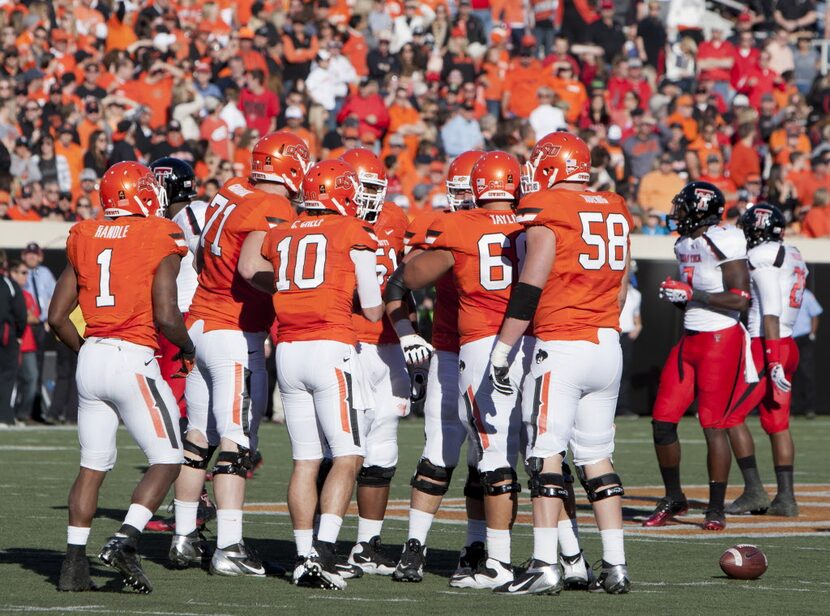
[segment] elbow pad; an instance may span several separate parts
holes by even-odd
[[[407,295],[410,291],[403,282],[403,273],[406,265],[401,264],[388,279],[383,298],[385,303],[389,303],[395,301],[405,301]]]
[[[533,285],[519,282],[515,286],[511,294],[505,317],[526,321],[530,321],[533,317],[536,311],[542,291],[542,289]]]

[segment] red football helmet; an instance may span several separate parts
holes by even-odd
[[[470,179],[474,201],[477,206],[485,201],[500,200],[517,200],[520,195],[520,167],[518,161],[514,156],[502,151],[492,151],[482,155],[472,168]]]
[[[303,196],[303,207],[307,210],[329,210],[345,216],[356,216],[358,208],[356,198],[359,188],[358,178],[352,166],[340,159],[322,161],[313,166],[306,174],[302,184]]]
[[[252,158],[250,179],[261,182],[272,182],[284,184],[293,196],[298,194],[305,174],[311,165],[311,158],[307,145],[299,136],[287,131],[278,131],[259,138],[252,151]]]
[[[451,162],[448,170],[446,183],[447,193],[447,199],[450,205],[451,209],[469,209],[474,206],[471,194],[470,176],[474,165],[484,154],[482,151],[468,151],[459,155]]]
[[[586,183],[590,181],[590,152],[586,143],[578,137],[566,132],[554,132],[545,136],[535,145],[525,166],[525,172],[522,178],[522,187],[523,193],[529,193],[550,188],[561,182],[569,182]]]
[[[108,169],[103,176],[100,183],[100,200],[106,217],[113,218],[121,216],[163,216],[167,205],[166,192],[158,183],[153,172],[148,167],[136,162],[127,161],[117,163]]]
[[[362,148],[354,148],[344,153],[339,159],[352,166],[356,173],[359,181],[358,191],[355,197],[358,208],[356,216],[373,224],[377,219],[382,209],[386,194],[387,182],[386,169],[378,157],[368,149]]]

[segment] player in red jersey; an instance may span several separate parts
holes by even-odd
[[[684,334],[672,350],[663,368],[652,416],[654,444],[666,493],[643,526],[663,526],[674,516],[684,513],[689,507],[681,488],[679,467],[682,450],[677,436],[677,424],[695,398],[698,402],[698,418],[708,445],[709,501],[703,526],[704,530],[719,531],[726,527],[724,501],[731,460],[731,454],[724,422],[746,383],[757,379],[752,361],[745,362],[748,335],[740,322],[740,315],[749,305],[749,276],[746,257],[746,241],[741,231],[732,225],[719,224],[725,203],[722,192],[709,182],[689,182],[674,199],[672,217],[676,221],[680,235],[674,246],[681,280],[666,279],[660,287],[660,297],[684,309]]]
[[[275,315],[268,295],[246,283],[243,268],[264,262],[258,252],[266,232],[278,224],[295,219],[295,214],[289,199],[295,199],[310,159],[304,142],[291,133],[279,132],[262,137],[252,150],[252,171],[249,179],[231,178],[209,203],[197,257],[199,281],[188,316],[189,331],[197,347],[196,368],[187,379],[188,430],[185,439],[185,466],[176,484],[176,528],[169,555],[172,565],[182,567],[201,563],[203,550],[196,527],[197,508],[207,466],[216,446],[220,451],[213,470],[217,517],[217,547],[209,566],[213,574],[262,576],[266,572],[257,558],[246,547],[242,538],[242,512],[246,478],[252,466],[251,453],[256,450],[257,429],[266,404],[267,382],[264,359],[264,341]]]
[[[445,273],[451,273],[459,295],[458,329],[461,343],[459,357],[459,414],[472,440],[484,495],[487,558],[471,571],[453,575],[449,585],[462,588],[492,588],[513,579],[510,552],[510,529],[515,518],[519,486],[515,469],[520,440],[521,414],[518,391],[527,366],[526,356],[521,345],[511,357],[511,377],[515,386],[513,393],[507,396],[496,393],[487,378],[488,357],[503,318],[524,244],[523,230],[512,211],[519,196],[520,168],[517,160],[506,152],[485,153],[474,165],[470,180],[476,208],[438,217],[426,233],[429,249],[412,259],[402,271],[402,283],[408,288],[418,289],[432,284]]]
[[[380,537],[392,480],[398,460],[397,430],[399,419],[408,415],[410,406],[410,383],[405,360],[397,335],[388,317],[373,323],[360,314],[354,314],[353,322],[358,342],[358,356],[364,375],[373,391],[374,407],[367,412],[361,425],[366,452],[357,480],[358,527],[357,541],[350,553],[348,563],[368,574],[391,575],[397,563],[383,551]],[[371,226],[377,241],[377,278],[382,291],[403,255],[403,241],[408,221],[403,211],[393,203],[384,202],[386,187],[386,171],[378,157],[368,150],[360,148],[347,151],[341,158],[355,170],[359,184],[355,198],[358,218]],[[340,571],[345,576],[354,572]]]
[[[759,382],[748,385],[724,423],[745,482],[744,492],[726,508],[726,513],[737,514],[766,511],[771,515],[797,517],[799,511],[793,489],[794,446],[789,427],[792,377],[797,368],[799,359],[798,348],[792,338],[792,330],[800,309],[808,270],[797,248],[783,243],[783,233],[786,226],[785,218],[778,208],[768,203],[762,203],[749,208],[741,218],[741,227],[747,243],[752,296],[748,318],[748,330],[752,340],[752,354],[756,369],[761,377]],[[761,426],[770,438],[778,490],[771,505],[758,473],[753,439],[745,421],[750,411],[759,406]]]
[[[497,390],[507,395],[515,386],[509,376],[509,358],[531,320],[536,341],[530,371],[524,383],[522,407],[528,442],[526,461],[529,472],[534,524],[534,549],[528,570],[496,591],[512,594],[557,593],[566,582],[557,563],[559,531],[563,502],[568,496],[562,471],[563,453],[570,448],[579,477],[593,507],[603,546],[602,571],[598,578],[589,582],[589,590],[626,593],[630,585],[624,553],[621,498],[623,485],[613,466],[614,418],[622,367],[618,319],[625,296],[628,274],[631,219],[625,201],[615,193],[589,191],[590,153],[584,141],[568,133],[551,133],[533,148],[523,181],[526,192],[517,209],[517,220],[526,227],[527,253],[518,284],[513,288],[505,320],[491,356],[491,377]]]
[[[276,358],[278,378],[294,463],[287,494],[298,556],[293,576],[296,585],[336,589],[347,586],[339,571],[335,545],[366,450],[362,422],[373,405],[371,388],[363,375],[355,346],[357,341],[353,317],[355,289],[364,318],[373,323],[381,320],[383,309],[377,274],[377,242],[371,227],[356,218],[358,181],[352,166],[340,160],[326,160],[311,167],[303,183],[304,211],[295,222],[278,225],[266,235],[261,251],[268,266],[251,274],[248,279],[259,285],[271,278],[278,324]],[[325,449],[329,449],[333,460],[318,498],[317,483]],[[319,505],[320,519],[317,537],[313,537],[314,517]]]
[[[458,295],[451,273],[447,273],[437,281],[432,337],[434,352],[429,360],[428,376],[424,402],[425,446],[411,481],[408,539],[393,577],[395,581],[420,582],[423,578],[427,536],[459,460],[462,445],[467,437],[467,431],[458,414]],[[453,211],[474,208],[470,179],[473,166],[484,153],[470,150],[456,157],[449,166],[446,184],[449,208],[421,214],[410,223],[405,239],[407,252],[405,263],[427,249],[426,232],[435,220]],[[456,573],[467,573],[483,558],[486,524],[484,519],[483,496],[472,446],[468,450],[468,475],[464,490],[467,514],[467,537],[460,556]],[[399,300],[387,300],[387,312],[395,325],[404,347],[409,349],[408,362],[415,376],[422,370],[418,352],[432,352],[415,333],[408,319],[408,308]]]
[[[120,572],[126,584],[145,594],[153,589],[141,566],[136,541],[178,475],[183,460],[175,398],[162,377],[155,357],[158,347],[156,328],[179,349],[179,377],[185,376],[193,362],[194,348],[176,304],[176,280],[181,258],[187,251],[182,233],[175,224],[163,218],[164,194],[148,167],[132,162],[121,162],[110,168],[102,178],[100,192],[106,219],[83,221],[72,227],[67,243],[68,264],[59,280],[49,308],[49,324],[62,342],[79,355],[76,377],[79,395],[78,432],[81,449],[81,468],[69,495],[68,553],[60,571],[59,590],[76,591],[93,589],[85,551],[101,485],[117,459],[116,436],[120,419],[149,460],[149,467],[132,495],[132,501],[122,526],[101,550],[100,559]],[[81,338],[68,316],[79,304],[86,322],[85,339]]]

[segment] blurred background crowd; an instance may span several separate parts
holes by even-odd
[[[380,154],[390,169],[389,197],[411,213],[444,205],[444,173],[449,159],[468,148],[501,148],[524,159],[538,137],[561,128],[579,132],[592,148],[594,185],[625,194],[643,233],[663,234],[672,196],[686,180],[701,178],[719,185],[728,198],[727,218],[734,218],[749,201],[768,200],[786,211],[792,232],[814,237],[830,235],[830,125],[830,80],[821,72],[826,3],[809,0],[650,0],[56,0],[0,3],[0,219],[74,221],[102,215],[95,188],[107,165],[124,160],[148,161],[170,154],[192,162],[199,178],[201,194],[208,199],[228,177],[247,174],[250,144],[269,131],[284,127],[302,136],[319,159],[362,144]]]

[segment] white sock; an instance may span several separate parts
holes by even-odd
[[[343,520],[341,517],[334,514],[324,513],[320,516],[319,532],[318,530],[317,536],[318,540],[323,542],[336,543]]]
[[[313,543],[313,529],[295,529],[294,532],[295,543],[298,556],[305,557],[312,551]]]
[[[242,542],[242,511],[235,509],[217,509],[217,548],[222,549]]]
[[[175,535],[187,535],[196,530],[197,524],[198,501],[193,502],[174,499],[175,525]]]
[[[380,536],[383,524],[383,520],[376,520],[359,517],[358,520],[358,531],[357,542],[367,542],[376,536]]]
[[[74,526],[68,526],[67,531],[67,545],[86,546],[88,542],[88,539],[90,534],[91,528],[78,527]]]
[[[131,526],[142,532],[147,524],[153,516],[153,512],[142,505],[134,503],[129,506],[129,508],[123,523]]]
[[[426,545],[426,540],[435,516],[432,514],[411,508],[409,512],[409,532],[408,537],[411,539],[417,539],[422,545]]]
[[[600,531],[603,553],[602,559],[610,565],[619,565],[626,563],[625,557],[623,533],[623,529],[608,529]]]
[[[533,558],[551,564],[558,563],[558,528],[541,527],[541,528],[534,527],[533,531],[534,539]]]
[[[502,530],[492,529],[488,527],[486,530],[486,543],[488,556],[501,562],[509,564],[511,561],[511,539],[510,530]]]
[[[561,520],[558,523],[558,536],[559,550],[563,556],[570,557],[579,554],[580,550],[578,535],[577,523],[575,519],[571,520],[570,519],[565,521]]]
[[[487,533],[486,520],[480,520],[467,518],[467,537],[465,545],[468,546],[475,542],[480,542],[484,543],[487,539]]]

